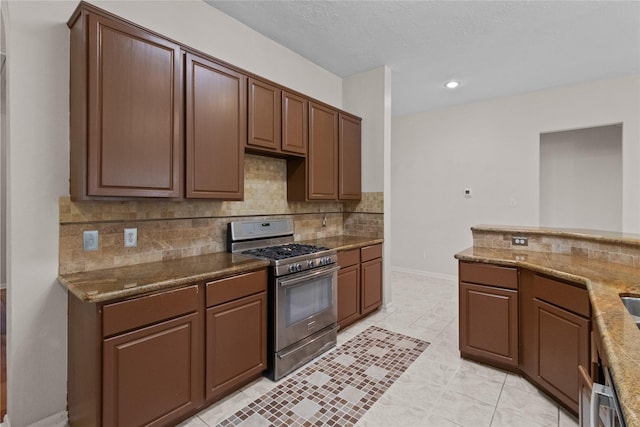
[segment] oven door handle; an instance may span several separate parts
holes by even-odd
[[[590,427],[598,427],[600,418],[599,414],[601,405],[608,408],[614,408],[613,401],[612,402],[613,397],[611,388],[605,385],[594,382],[590,402]]]
[[[279,282],[279,286],[286,287],[294,285],[303,281],[306,281],[317,277],[323,275],[331,274],[338,271],[340,267],[336,265],[335,266],[310,273],[286,280],[282,280]]]

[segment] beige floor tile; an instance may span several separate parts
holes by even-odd
[[[440,398],[436,402],[432,413],[445,419],[465,427],[489,427],[495,408],[495,406],[468,397],[452,391],[445,391]]]
[[[560,407],[559,414],[559,427],[576,427],[580,424],[578,424],[578,419],[569,413],[564,409]]]
[[[497,409],[494,415],[492,420],[491,427],[543,427],[545,424],[540,424],[532,420],[523,417],[509,410]]]
[[[206,423],[201,419],[197,416],[195,416],[191,418],[178,425],[177,427],[209,427],[207,423]]]
[[[456,392],[470,398],[476,399],[493,406],[496,406],[503,386],[503,382],[493,380],[467,372],[459,370],[447,385],[447,390]]]
[[[386,427],[409,426],[424,427],[487,426],[502,427],[577,426],[577,420],[544,395],[522,377],[460,358],[458,346],[458,319],[457,282],[406,273],[392,272],[393,305],[389,311],[381,310],[340,332],[337,338],[340,345],[372,325],[377,326],[427,341],[431,344],[358,422],[357,427]],[[213,426],[273,388],[278,384],[263,378],[253,382],[231,396],[214,405],[182,424],[181,427],[200,427]]]
[[[502,392],[497,406],[498,410],[506,410],[511,411],[525,418],[546,426],[558,426],[558,406],[548,398],[538,393],[529,393],[518,388],[510,387],[505,385]]]
[[[508,373],[506,378],[505,385],[509,387],[516,388],[532,393],[538,393],[537,388],[527,380],[520,375],[515,374],[511,373]]]

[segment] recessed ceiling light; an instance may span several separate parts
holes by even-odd
[[[460,84],[459,82],[455,81],[450,81],[445,84],[446,89],[447,88],[452,89],[457,88]]]

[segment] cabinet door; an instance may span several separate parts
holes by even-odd
[[[308,107],[309,103],[305,98],[283,91],[282,94],[282,151],[284,152],[302,155],[307,155],[308,127]]]
[[[361,200],[361,122],[360,120],[340,113],[339,118],[339,200]]]
[[[182,97],[181,55],[179,46],[128,24],[90,13],[89,17],[88,82],[88,101],[87,120],[88,124],[87,171],[87,196],[176,197],[181,196],[182,152],[182,141],[180,124]]]
[[[475,357],[506,367],[518,367],[518,291],[460,282],[459,287],[459,347],[462,355]]]
[[[382,258],[361,263],[361,314],[364,315],[380,307],[382,300]]]
[[[338,196],[338,115],[337,111],[328,108],[314,103],[310,103],[309,136],[309,149],[307,161],[307,168],[308,185],[307,194],[309,200],[336,200]]]
[[[548,390],[576,413],[578,409],[579,379],[578,366],[589,366],[589,320],[535,298],[533,302],[534,310],[533,336],[535,345],[534,362],[534,380],[544,388]]]
[[[104,427],[117,426],[121,427],[146,425],[153,426],[169,425],[174,420],[196,408],[202,402],[202,393],[198,375],[198,358],[200,335],[198,329],[198,317],[195,313],[104,340],[103,345],[103,421]]]
[[[250,147],[256,147],[260,149],[268,149],[268,151],[279,152],[281,144],[281,90],[276,87],[252,78],[251,77],[248,81],[249,92],[248,95],[248,136],[247,145]]]
[[[338,273],[337,294],[337,307],[338,325],[342,328],[352,323],[360,317],[360,265],[356,264],[348,267],[341,267]]]
[[[186,59],[186,152],[187,157],[186,170],[187,198],[211,198],[227,200],[239,200],[243,199],[244,183],[244,147],[246,143],[246,77],[242,74],[187,52]]]
[[[267,317],[267,302],[266,291],[207,309],[206,320],[206,400],[217,400],[260,375],[267,368],[266,349]]]

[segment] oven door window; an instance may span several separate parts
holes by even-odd
[[[328,326],[335,324],[337,314],[335,288],[337,281],[338,266],[330,268],[288,276],[277,280],[276,289],[276,306],[275,311],[276,323],[276,351],[279,351],[315,333]]]
[[[333,293],[331,276],[320,279],[302,283],[298,285],[285,288],[286,310],[286,320],[288,326],[299,322],[318,314],[332,309],[333,301]]]

